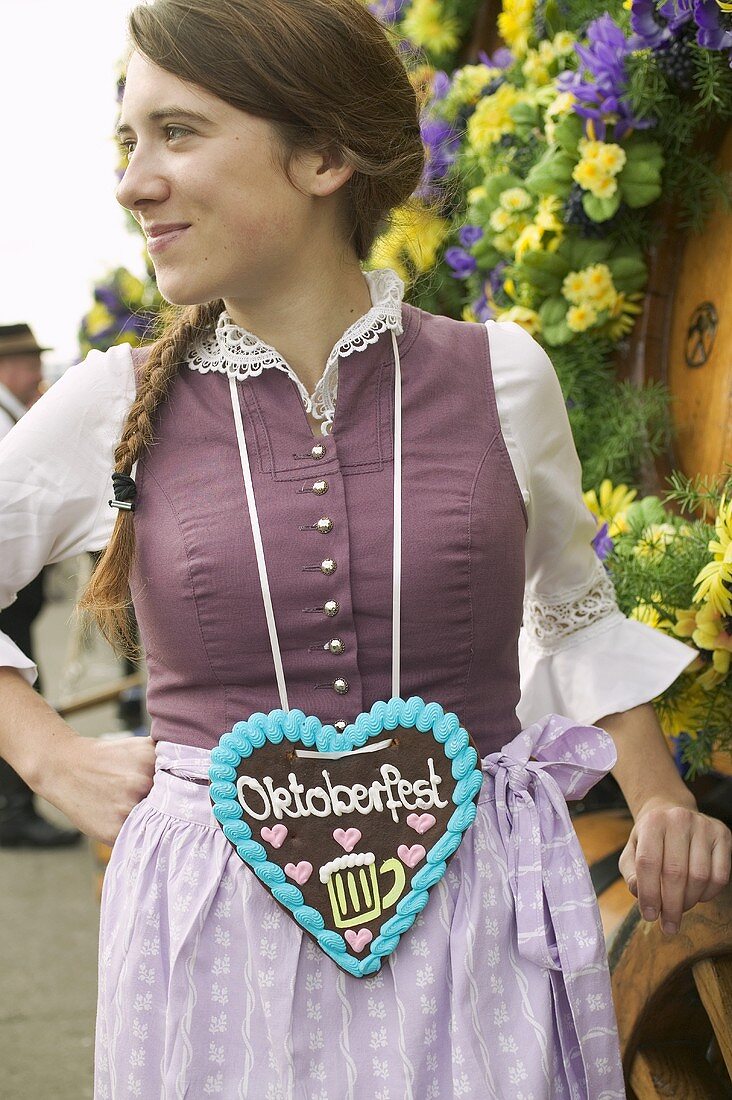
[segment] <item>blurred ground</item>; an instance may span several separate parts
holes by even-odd
[[[95,892],[96,866],[87,840],[72,849],[45,852],[0,850],[0,1100],[85,1100],[92,1097],[92,1057],[95,1002],[98,905]],[[37,623],[35,635],[46,698],[55,703],[70,689],[81,690],[112,681],[119,675],[119,665],[103,642],[80,643],[72,614],[76,576],[86,563],[77,559],[54,568],[49,583],[51,597]],[[87,736],[118,729],[115,705],[109,704],[70,720],[73,727]],[[40,810],[56,823],[62,823],[63,816],[45,803]]]

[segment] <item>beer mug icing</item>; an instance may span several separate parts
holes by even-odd
[[[215,816],[239,856],[286,911],[343,970],[359,978],[376,972],[429,900],[430,890],[439,882],[476,813],[476,801],[483,781],[475,746],[455,715],[415,697],[378,702],[342,732],[296,710],[255,714],[226,733],[212,753],[210,792]]]

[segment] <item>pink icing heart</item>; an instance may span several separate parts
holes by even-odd
[[[340,828],[333,830],[333,837],[338,844],[348,853],[350,853],[362,837],[362,832],[353,826],[346,830]]]
[[[397,848],[397,853],[401,861],[411,868],[415,867],[425,856],[425,849],[422,845],[416,844],[409,847],[403,844]]]
[[[288,834],[288,828],[282,824],[277,824],[271,828],[264,826],[261,830],[261,837],[275,848],[280,848],[284,842]]]
[[[436,823],[436,819],[431,813],[423,813],[420,815],[413,813],[407,817],[406,821],[407,825],[421,835],[428,831]]]
[[[313,871],[313,865],[307,861],[300,861],[297,865],[290,863],[286,864],[284,868],[285,874],[301,885],[305,884],[309,879]]]
[[[354,951],[354,952],[359,953],[370,943],[373,938],[372,932],[366,928],[362,928],[357,932],[353,929],[348,929],[345,933],[345,938]]]

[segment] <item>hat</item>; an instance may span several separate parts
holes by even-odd
[[[6,356],[39,353],[52,349],[40,346],[36,340],[29,325],[24,323],[6,325],[0,325],[0,357]]]

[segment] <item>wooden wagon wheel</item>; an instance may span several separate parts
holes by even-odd
[[[726,1100],[732,1096],[732,884],[713,901],[699,905],[684,915],[680,931],[674,938],[663,935],[657,922],[651,925],[641,920],[636,902],[621,878],[610,883],[610,872],[631,830],[632,820],[624,810],[614,810],[588,814],[573,819],[595,882],[609,954],[613,994],[629,1100]]]
[[[668,208],[662,216],[663,239],[649,253],[649,281],[642,314],[632,335],[630,350],[619,365],[620,373],[639,385],[651,379],[666,383],[672,397],[671,414],[674,432],[667,451],[657,464],[658,480],[663,481],[674,467],[689,475],[718,476],[732,457],[732,293],[727,271],[732,240],[732,216],[722,201],[718,202],[701,233],[690,233],[680,228],[674,211]],[[717,170],[726,175],[732,171],[732,128],[722,140],[716,134]]]

